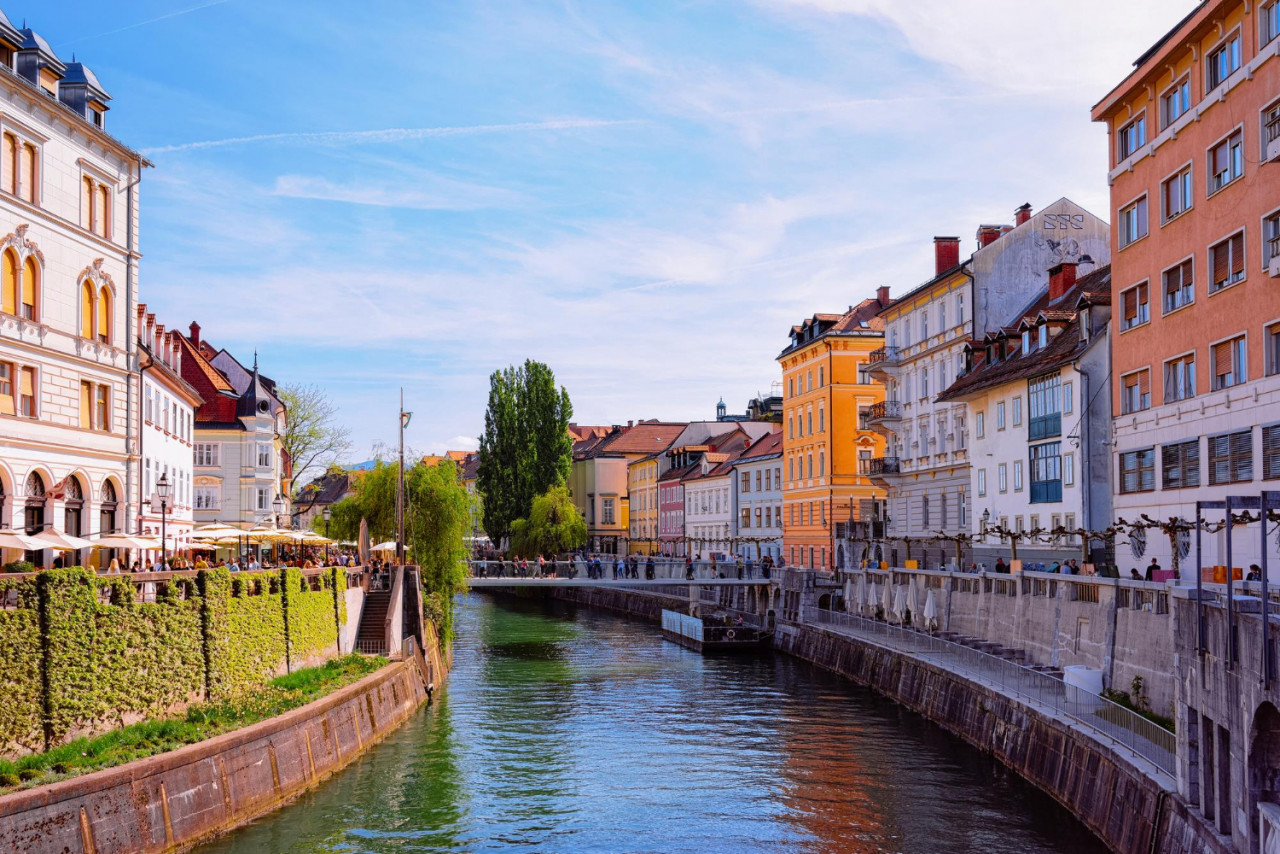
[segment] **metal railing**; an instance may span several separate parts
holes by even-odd
[[[868,359],[868,363],[872,365],[884,363],[885,364],[896,363],[900,357],[900,349],[895,346],[885,346],[872,351],[869,355]]]
[[[889,474],[897,474],[901,472],[901,458],[894,456],[886,456],[860,461],[860,467],[863,475],[874,476]]]
[[[591,577],[586,561],[576,558],[572,561],[547,561],[540,574],[536,561],[531,561],[526,569],[522,569],[511,561],[494,561],[474,560],[469,563],[470,575],[477,578],[540,578],[586,579]],[[632,575],[625,574],[631,570],[626,567],[615,575],[617,555],[602,555],[599,580],[610,581],[643,580],[650,579],[646,558],[641,555]],[[692,565],[692,580],[722,578],[735,580],[739,577],[737,564],[732,561],[695,561]],[[655,558],[653,564],[652,580],[690,581],[684,559],[667,558]],[[746,580],[768,581],[777,569],[768,569],[759,559],[742,563],[742,578]]]
[[[1002,658],[921,632],[847,613],[813,609],[805,611],[820,625],[835,626],[850,634],[870,639],[882,645],[939,665],[958,675],[984,682],[1007,694],[1034,702],[1113,741],[1171,775],[1176,774],[1176,738],[1174,733],[1134,712],[1107,699],[1073,687],[1052,676]]]
[[[903,410],[901,401],[895,400],[888,400],[871,405],[869,414],[870,420],[901,419]]]
[[[385,656],[387,653],[387,647],[384,639],[357,639],[355,643],[355,651],[367,655],[376,655]]]

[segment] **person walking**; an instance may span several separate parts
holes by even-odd
[[[995,566],[995,573],[1008,573],[1008,568],[1004,562],[1002,557],[998,557]]]
[[[1145,578],[1146,581],[1154,581],[1154,573],[1162,570],[1161,567],[1154,556],[1146,569]]]
[[[655,562],[651,554],[647,558],[645,568],[645,578],[652,581],[655,577]]]

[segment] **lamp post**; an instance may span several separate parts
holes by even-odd
[[[283,496],[278,493],[272,503],[274,514],[274,521],[277,528],[280,523],[280,518],[284,515],[285,503]]]
[[[161,524],[162,564],[167,570],[167,544],[166,540],[167,516],[167,503],[171,494],[171,484],[165,472],[161,475],[156,484],[156,495],[160,500]]]
[[[322,516],[324,521],[326,542],[325,549],[325,565],[329,566],[329,527],[331,516],[331,507],[325,506],[322,511]]]

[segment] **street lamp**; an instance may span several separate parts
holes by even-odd
[[[272,503],[274,514],[274,523],[277,528],[280,524],[280,518],[284,515],[285,503],[282,495],[278,493]],[[277,559],[277,563],[281,562],[279,559],[281,556],[278,551],[274,554]]]
[[[322,515],[325,526],[325,535],[327,541],[329,537],[329,525],[331,517],[331,509],[329,506],[325,506],[322,511]],[[329,566],[329,543],[326,541],[325,550],[325,565]]]
[[[162,528],[161,532],[162,554],[162,566],[167,569],[167,547],[166,536],[167,504],[171,494],[172,487],[165,471],[156,483],[156,495],[160,500],[160,507]]]

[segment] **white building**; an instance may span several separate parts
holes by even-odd
[[[275,383],[259,373],[256,360],[252,369],[245,368],[225,350],[218,350],[200,337],[200,326],[192,322],[189,336],[182,337],[181,367],[183,379],[190,383],[204,400],[195,415],[193,509],[196,525],[217,521],[240,526],[275,523],[288,525],[290,462],[283,450],[282,439],[287,423],[287,410],[275,392]],[[276,511],[277,498],[283,503],[279,515]]]
[[[139,481],[143,486],[138,525],[140,533],[157,537],[165,535],[168,553],[190,549],[193,524],[193,471],[194,415],[203,400],[193,387],[182,378],[182,337],[179,332],[166,330],[140,303],[136,321],[142,394],[138,433],[139,449]],[[155,486],[162,476],[170,485],[170,495],[162,508]]]
[[[892,565],[902,565],[906,558],[902,536],[921,541],[913,546],[912,557],[928,569],[955,562],[955,546],[937,538],[939,531],[950,536],[971,529],[973,500],[970,485],[972,423],[964,401],[937,397],[965,372],[964,345],[1022,312],[1048,286],[1048,270],[1057,263],[1085,261],[1104,265],[1109,257],[1109,226],[1068,199],[1060,199],[1034,215],[1027,204],[1015,211],[1015,225],[982,225],[977,232],[977,250],[962,262],[958,237],[935,237],[935,277],[895,301],[878,315],[885,321],[886,346],[872,355],[869,372],[886,386],[886,400],[865,413],[869,427],[887,437],[886,458],[868,461],[867,469],[873,481],[886,489],[886,508],[863,508],[862,518],[885,518],[884,540],[875,544]]]
[[[1048,286],[1029,307],[1005,320],[1007,324],[966,348],[966,372],[939,396],[942,402],[966,402],[973,422],[971,489],[973,500],[969,533],[986,536],[973,547],[974,560],[992,567],[997,557],[1013,558],[1012,539],[1017,541],[1017,556],[1028,569],[1039,563],[1082,557],[1082,539],[1063,532],[1103,530],[1111,524],[1110,481],[1107,463],[1111,412],[1109,382],[1110,267],[1104,267],[1077,277],[1074,263],[1055,266]],[[1092,542],[1091,560],[1100,560],[1102,541]],[[988,533],[995,528],[1013,536]]]
[[[782,448],[783,438],[780,429],[754,442],[732,463],[733,507],[731,516],[733,527],[732,534],[736,543],[735,553],[744,559],[760,560],[767,556],[777,563],[782,554],[783,542]]]
[[[146,161],[104,130],[109,97],[90,70],[81,63],[61,61],[43,39],[29,29],[18,31],[0,12],[0,524],[36,531],[51,527],[82,536],[126,529],[132,522],[137,492],[130,464],[135,428],[134,343],[130,321],[137,294],[137,184]],[[47,566],[54,555],[46,550],[26,556]],[[72,554],[72,562],[92,562],[91,554]],[[4,552],[4,562],[21,558],[21,553]]]

